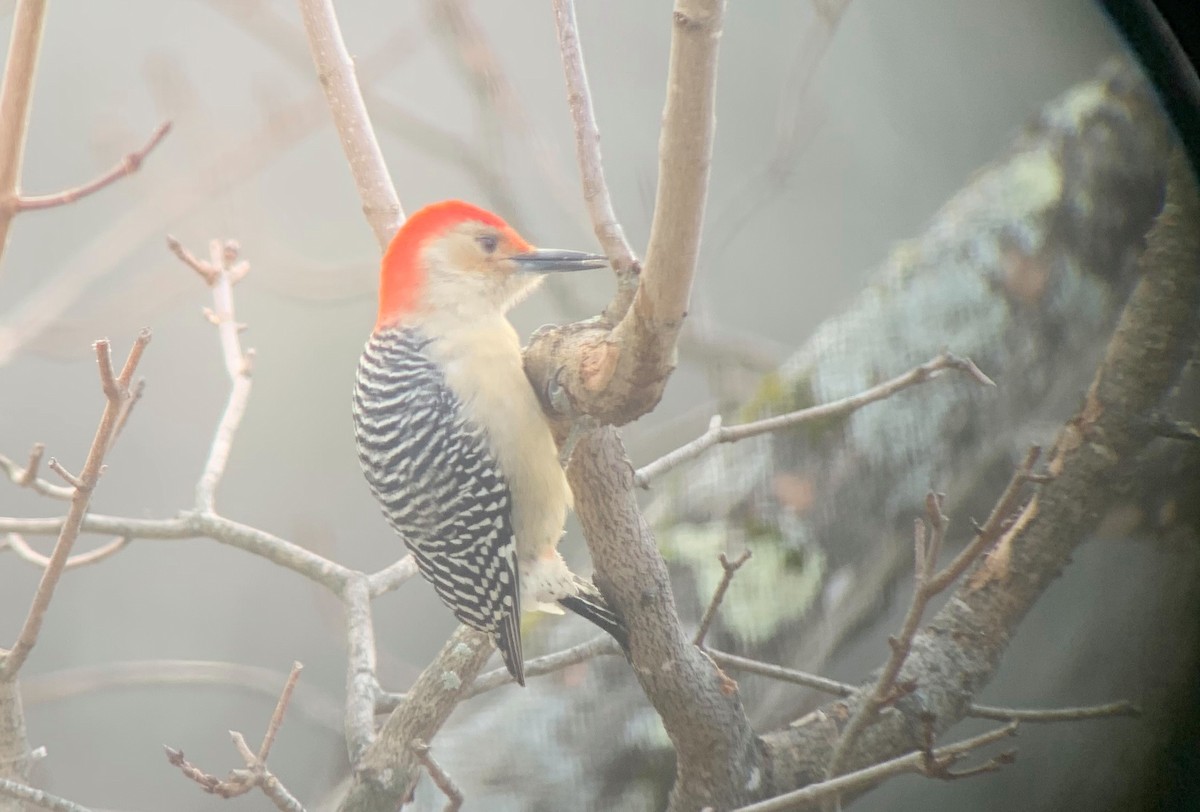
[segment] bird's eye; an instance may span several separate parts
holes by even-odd
[[[477,242],[486,254],[490,254],[494,253],[498,246],[498,239],[495,235],[485,234],[477,237]]]

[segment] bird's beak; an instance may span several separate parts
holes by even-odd
[[[531,273],[569,272],[602,268],[608,266],[608,260],[604,256],[578,251],[550,249],[537,249],[529,252],[510,256],[509,259],[515,263],[518,270]]]

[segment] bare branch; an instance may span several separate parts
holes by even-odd
[[[351,764],[357,764],[362,756],[375,741],[374,715],[380,690],[376,674],[376,649],[368,579],[360,576],[348,580],[341,595],[344,605],[348,649],[344,725],[344,732]]]
[[[20,351],[60,322],[64,313],[79,302],[91,285],[120,267],[121,260],[147,240],[152,239],[199,206],[257,174],[328,119],[328,107],[323,94],[318,90],[266,116],[260,126],[210,155],[168,195],[147,195],[113,220],[109,227],[83,242],[41,284],[0,316],[0,367],[12,360]],[[397,62],[397,56],[409,53],[410,32],[403,30],[384,39],[362,63],[364,77],[380,76]],[[457,161],[456,144],[449,143],[441,131],[416,140],[421,149]],[[288,278],[289,291],[294,289],[294,279]]]
[[[19,192],[28,121],[38,58],[42,40],[47,0],[20,0],[15,9],[2,85],[0,85],[0,259],[7,244],[9,227],[17,211],[17,196]]]
[[[355,68],[344,43],[332,0],[299,0],[300,7],[319,81],[325,92],[337,131],[363,204],[363,210],[381,249],[385,249],[404,219],[404,213],[393,185],[372,127],[355,74]]]
[[[215,491],[226,469],[234,438],[248,404],[252,381],[253,350],[243,351],[240,338],[240,326],[236,321],[232,289],[249,271],[248,263],[239,260],[239,249],[236,241],[210,241],[210,258],[206,261],[198,259],[172,237],[167,238],[168,247],[179,259],[198,273],[211,288],[214,306],[210,319],[217,327],[227,374],[231,381],[230,393],[211,446],[208,459],[196,489],[196,510],[202,513],[215,512]]]
[[[556,27],[567,88],[567,98],[575,133],[576,148],[585,199],[596,236],[618,276],[619,286],[624,293],[625,304],[618,309],[617,317],[623,314],[637,285],[638,261],[616,216],[604,173],[600,147],[600,136],[594,113],[578,31],[573,0],[553,0]]]
[[[999,538],[1009,517],[1016,508],[1022,488],[1040,454],[1040,449],[1034,445],[1029,451],[995,506],[988,520],[975,537],[942,572],[935,572],[948,520],[942,513],[942,496],[929,493],[926,500],[926,522],[917,521],[915,525],[914,542],[916,557],[914,572],[914,592],[899,634],[889,640],[892,651],[872,690],[863,697],[843,731],[829,763],[827,777],[832,778],[842,771],[858,738],[882,708],[894,702],[900,696],[911,691],[916,685],[897,685],[897,679],[911,651],[913,640],[930,601],[953,583],[979,555]]]
[[[430,747],[422,741],[418,739],[412,743],[412,748],[419,761],[435,784],[447,798],[447,802],[444,808],[444,812],[458,812],[464,800],[463,794],[448,774],[437,763],[429,753]]]
[[[83,519],[79,529],[84,532],[151,540],[208,538],[262,557],[312,580],[338,595],[354,573],[348,568],[267,532],[216,515],[191,512],[174,519],[138,519],[89,513]],[[0,516],[0,532],[13,532],[31,535],[58,535],[66,524],[67,517],[25,519]]]
[[[407,554],[393,564],[367,577],[371,599],[394,590],[418,574],[418,570],[415,559],[411,554]]]
[[[1196,303],[1200,298],[1200,229],[1195,228],[1200,215],[1193,177],[1180,155],[1172,161],[1166,204],[1148,235],[1138,281],[1080,409],[1060,430],[1046,470],[1051,478],[1020,506],[1013,521],[996,519],[1003,531],[924,630],[917,633],[898,681],[920,686],[920,700],[900,697],[895,714],[882,714],[863,732],[845,766],[852,768],[883,758],[922,747],[918,720],[934,734],[954,724],[969,712],[971,695],[988,685],[1014,632],[1036,601],[1059,576],[1075,549],[1091,532],[1123,478],[1113,476],[1143,452],[1153,435],[1146,430],[1145,417],[1176,383],[1185,355],[1177,350],[1194,339]],[[834,756],[836,721],[845,716],[846,702],[841,699],[812,714],[813,722],[766,734],[760,739],[771,766],[772,789],[779,793],[821,780]],[[927,580],[937,587],[941,572]]]
[[[295,687],[298,682],[303,666],[299,661],[293,663],[292,669],[271,718],[257,755],[258,760],[265,763],[267,759],[290,702]]]
[[[937,357],[889,380],[854,395],[834,401],[784,414],[733,426],[723,426],[719,416],[714,416],[707,431],[694,440],[639,469],[635,478],[639,487],[647,487],[652,480],[720,443],[732,443],[759,435],[792,427],[806,422],[844,417],[872,403],[886,399],[905,389],[931,381],[947,370],[954,370],[964,373],[982,385],[995,385],[968,359],[960,358],[949,353],[943,353]]]
[[[714,113],[717,57],[725,6],[724,0],[675,0],[667,91],[660,139],[658,188],[649,242],[638,289],[625,313],[611,307],[607,318],[538,332],[526,352],[526,368],[553,412],[566,418],[589,413],[602,423],[621,425],[649,411],[657,404],[675,363],[677,340],[687,312],[698,253],[705,206],[715,123]],[[617,308],[627,294],[617,293]]]
[[[87,487],[82,480],[66,469],[56,458],[51,457],[46,466],[53,471],[69,485],[73,491],[78,491]]]
[[[711,649],[706,649],[707,654],[724,669],[752,673],[782,681],[801,685],[841,697],[851,696],[858,692],[858,687],[813,674]]]
[[[88,552],[70,556],[64,565],[63,569],[68,570],[96,563],[110,557],[128,545],[130,538],[121,535],[108,543]],[[40,553],[32,548],[20,534],[14,533],[8,533],[5,545],[15,553],[19,558],[41,568],[49,566],[51,558]]]
[[[459,626],[430,665],[423,671],[408,691],[406,700],[388,718],[375,741],[356,761],[352,787],[338,808],[343,812],[368,812],[372,810],[398,808],[413,783],[420,765],[410,746],[413,739],[431,740],[457,705],[464,697],[494,648],[487,636],[465,626]]]
[[[748,548],[736,559],[731,563],[723,552],[719,556],[719,561],[723,569],[723,575],[700,622],[699,627],[693,640],[694,645],[704,647],[705,637],[736,571],[751,558],[752,553]]]
[[[1026,457],[1009,482],[985,523],[978,531],[975,536],[942,571],[929,576],[927,586],[932,594],[942,591],[955,581],[978,556],[982,552],[996,542],[1005,529],[1005,521],[1018,509],[1024,484],[1033,481],[1032,469],[1040,456],[1041,449],[1033,445],[1027,452]]]
[[[92,812],[87,807],[55,795],[0,777],[0,797],[5,797],[21,801],[51,812]]]
[[[909,772],[926,773],[931,756],[940,765],[948,766],[972,751],[1016,734],[1018,723],[1013,722],[1005,726],[959,742],[939,748],[931,753],[921,751],[913,752],[873,766],[814,784],[764,801],[739,808],[734,812],[781,812],[803,808],[822,800],[868,789],[891,777]]]
[[[1143,711],[1128,699],[1101,705],[1044,709],[1032,709],[1008,708],[977,704],[972,704],[968,714],[973,717],[1001,721],[1012,721],[1026,723],[1053,723],[1125,716],[1130,717],[1139,717]]]
[[[62,523],[57,542],[36,591],[24,624],[11,650],[0,655],[0,680],[11,680],[17,674],[35,645],[46,613],[61,575],[65,567],[84,520],[93,490],[101,474],[104,457],[110,446],[128,390],[119,388],[114,384],[107,394],[107,402],[81,474],[67,515]],[[95,347],[102,380],[108,390],[112,377],[108,341],[96,341]],[[150,337],[149,330],[143,330],[138,336],[129,354],[124,370],[131,376]],[[123,372],[122,382],[127,380]]]
[[[613,638],[603,635],[561,651],[528,660],[524,663],[524,671],[526,678],[546,675],[599,656],[622,654],[619,646]],[[470,698],[514,682],[512,677],[505,668],[498,668],[479,676],[463,698]]]
[[[179,769],[183,775],[201,786],[204,791],[226,799],[240,796],[255,788],[260,788],[281,812],[304,812],[303,807],[266,766],[266,760],[282,722],[303,666],[296,661],[280,696],[257,754],[248,745],[243,735],[237,731],[230,731],[231,741],[245,764],[245,769],[233,769],[225,779],[220,779],[194,766],[184,758],[183,752],[164,745],[168,761]]]
[[[44,455],[45,447],[41,442],[33,445],[27,464],[23,467],[7,457],[0,455],[0,467],[13,483],[21,487],[27,487],[40,495],[63,500],[70,500],[74,492],[74,487],[66,487],[49,482],[37,476],[41,461]]]
[[[148,155],[165,137],[171,129],[171,122],[167,121],[157,127],[146,144],[139,149],[127,154],[112,168],[102,175],[82,185],[53,194],[37,196],[21,196],[17,198],[16,207],[18,212],[52,208],[66,205],[99,191],[126,176],[138,171]]]
[[[280,684],[286,681],[288,675],[276,669],[219,661],[167,659],[128,660],[79,666],[28,676],[21,680],[22,695],[26,707],[83,696],[93,696],[101,691],[175,687],[228,689],[261,697],[278,698]],[[339,735],[343,726],[343,701],[311,686],[298,685],[289,705],[293,717],[297,712],[316,725]]]

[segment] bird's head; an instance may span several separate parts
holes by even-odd
[[[433,318],[469,321],[504,312],[537,285],[545,273],[600,268],[608,263],[603,256],[574,251],[534,248],[497,215],[472,205],[454,200],[432,204],[412,214],[394,236],[382,260],[377,330],[403,323],[419,323]]]

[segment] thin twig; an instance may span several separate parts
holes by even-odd
[[[305,548],[259,529],[213,514],[190,512],[175,519],[148,519],[108,516],[89,512],[83,519],[80,529],[84,532],[151,540],[170,540],[194,538],[208,538],[262,557],[318,583],[336,594],[340,594],[345,585],[356,573],[342,565],[318,555]],[[58,535],[65,526],[68,517],[38,518],[0,517],[0,533],[14,532],[30,535]]]
[[[760,802],[741,807],[733,812],[784,812],[801,808],[822,800],[855,791],[869,789],[887,778],[910,772],[925,772],[930,754],[924,751],[916,751],[860,770],[830,779]],[[948,764],[979,748],[1016,734],[1018,723],[1013,722],[1005,726],[934,750],[932,756],[940,764]]]
[[[312,93],[263,117],[262,124],[233,143],[210,154],[169,194],[145,195],[93,237],[82,241],[55,269],[43,275],[44,279],[34,290],[0,314],[0,367],[6,364],[32,342],[60,324],[64,313],[77,305],[94,283],[124,266],[121,260],[202,204],[250,179],[329,119],[325,95],[315,88]],[[361,63],[364,80],[379,78],[397,63],[398,56],[412,52],[405,45],[413,40],[408,26],[383,39]],[[456,161],[455,145],[440,132],[413,139],[417,148]],[[288,291],[294,291],[294,278],[287,276]]]
[[[24,468],[13,460],[0,454],[0,467],[13,483],[21,487],[26,487],[41,495],[62,500],[70,500],[74,493],[73,487],[59,485],[40,478],[37,475],[45,449],[44,443],[35,443]]]
[[[1044,709],[1032,709],[1010,708],[976,704],[971,704],[968,714],[973,717],[1001,721],[1018,721],[1024,723],[1051,723],[1115,717],[1139,717],[1143,711],[1128,699],[1100,705]]]
[[[968,707],[967,716],[998,721],[1015,721],[1035,723],[1046,723],[1123,716],[1137,717],[1142,712],[1137,705],[1126,700],[1101,705],[1050,709],[1011,708],[972,703]],[[706,649],[709,656],[724,669],[756,674],[780,681],[805,686],[831,695],[847,698],[859,692],[858,686],[818,675],[712,649]]]
[[[599,656],[622,654],[619,645],[610,636],[604,635],[589,640],[561,651],[528,660],[524,663],[524,675],[528,678],[546,675]],[[470,698],[515,681],[505,668],[499,668],[480,675],[463,697]]]
[[[705,649],[708,656],[724,669],[752,673],[785,682],[801,685],[834,695],[844,697],[851,696],[858,692],[858,687],[821,676],[760,661],[712,649]]]
[[[196,689],[212,689],[275,699],[279,697],[279,685],[286,681],[287,675],[279,670],[230,662],[174,659],[153,659],[149,660],[125,660],[72,667],[28,676],[20,681],[25,707],[62,701],[81,696],[92,697],[104,691],[186,688],[190,697],[196,695]],[[321,729],[340,735],[343,727],[343,701],[316,688],[299,685],[290,701],[289,712],[293,717],[298,713]]]
[[[567,88],[567,99],[574,128],[577,155],[583,187],[583,194],[596,236],[618,276],[619,283],[631,297],[636,283],[638,261],[616,216],[604,173],[600,144],[600,133],[596,122],[578,30],[573,0],[553,0],[556,28]]]
[[[249,272],[249,264],[240,258],[237,242],[211,240],[209,260],[202,260],[193,255],[173,237],[167,237],[168,248],[185,264],[196,271],[211,289],[214,306],[211,319],[217,327],[226,371],[232,385],[224,411],[218,424],[205,466],[196,488],[196,510],[202,513],[215,512],[215,491],[226,469],[235,436],[248,404],[252,382],[253,350],[243,351],[240,338],[240,326],[236,321],[232,286]]]
[[[58,207],[69,204],[94,193],[139,170],[142,164],[151,151],[156,148],[169,132],[171,128],[171,122],[167,121],[162,123],[155,129],[150,138],[141,148],[127,154],[112,168],[102,175],[82,185],[56,193],[37,196],[19,196],[15,205],[19,212]]]
[[[15,9],[0,94],[0,259],[8,242],[8,233],[13,219],[17,212],[17,196],[19,192],[29,114],[46,13],[47,0],[19,0]]]
[[[324,89],[337,131],[363,204],[364,213],[381,249],[385,249],[405,217],[388,172],[356,79],[354,65],[345,46],[332,0],[298,0],[319,82]]]
[[[723,552],[719,556],[719,561],[723,569],[723,575],[703,615],[693,641],[696,646],[703,647],[706,635],[736,571],[751,558],[752,553],[748,548],[736,559],[731,563]]]
[[[100,476],[105,455],[110,447],[127,392],[127,387],[108,392],[107,402],[91,447],[79,477],[80,487],[76,488],[68,513],[63,521],[56,544],[36,591],[23,626],[12,649],[0,655],[0,679],[11,680],[17,674],[35,645],[43,622],[58,582],[69,558],[87,512],[92,492]],[[150,338],[149,330],[142,330],[133,344],[120,379],[116,381],[119,387],[124,386],[132,375]],[[94,344],[102,382],[114,381],[108,341],[98,341]]]
[[[1035,445],[1029,449],[1022,463],[1014,473],[986,521],[973,538],[946,567],[928,579],[928,589],[935,594],[943,590],[964,573],[981,552],[996,542],[1004,530],[1006,520],[1016,511],[1021,499],[1022,487],[1034,479],[1033,468],[1040,456],[1041,448]]]
[[[73,491],[78,491],[87,487],[81,479],[66,469],[56,458],[52,457],[47,463],[47,467],[53,471],[69,485]]]
[[[418,738],[411,743],[413,751],[431,779],[447,798],[447,802],[444,808],[444,812],[456,812],[460,809],[464,799],[463,793],[448,774],[431,756],[429,746]]]
[[[243,734],[237,731],[229,731],[234,746],[245,765],[245,769],[232,769],[226,778],[221,779],[194,766],[184,758],[182,751],[163,745],[168,761],[179,769],[183,775],[201,786],[204,791],[226,799],[240,796],[255,788],[260,788],[281,812],[304,812],[303,807],[267,767],[266,760],[281,725],[303,667],[299,662],[295,662],[279,698],[257,753],[250,748]]]
[[[267,761],[271,748],[278,733],[303,667],[301,663],[297,661],[293,663],[291,671],[283,689],[269,723],[257,755],[258,760],[264,763]]]
[[[1041,451],[1036,446],[1031,448],[1009,482],[984,526],[980,528],[973,540],[941,571],[936,570],[948,520],[942,513],[942,495],[929,493],[926,500],[926,522],[916,521],[914,531],[914,547],[916,559],[914,571],[914,592],[898,635],[889,639],[891,653],[871,690],[865,694],[843,730],[828,766],[827,777],[832,778],[844,770],[858,739],[866,728],[873,723],[880,709],[893,702],[912,688],[896,683],[911,650],[912,643],[929,602],[953,583],[981,553],[995,542],[1003,531],[1005,521],[1017,506],[1022,486],[1026,484]]]
[[[766,433],[793,427],[802,423],[844,417],[865,406],[886,399],[907,388],[933,380],[946,370],[955,370],[967,375],[982,385],[995,385],[992,381],[978,369],[970,359],[961,358],[949,353],[943,353],[935,358],[887,381],[856,394],[827,403],[768,418],[732,426],[722,426],[719,416],[714,416],[707,431],[696,439],[672,451],[638,470],[636,477],[637,486],[645,488],[654,479],[718,444],[735,442]]]
[[[0,796],[18,800],[51,812],[92,812],[88,808],[74,802],[38,789],[4,778],[0,778]]]
[[[64,571],[100,562],[118,552],[130,543],[130,538],[126,536],[119,536],[108,543],[88,552],[70,556],[63,567]],[[7,537],[6,546],[14,552],[19,558],[41,568],[49,566],[51,558],[40,553],[31,547],[25,539],[19,533],[9,533]]]

